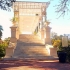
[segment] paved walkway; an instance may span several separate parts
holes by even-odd
[[[59,61],[57,60],[50,61],[44,60],[3,60],[1,61],[0,62],[0,70],[70,70],[70,64],[68,63],[59,63]]]

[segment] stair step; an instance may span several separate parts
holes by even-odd
[[[44,58],[42,59],[47,58],[48,55],[49,57],[49,54],[46,48],[44,43],[43,42],[39,37],[40,36],[35,35],[37,36],[33,35],[25,35],[27,34],[23,35],[21,34],[18,41],[17,40],[17,45],[15,49],[14,53],[12,57],[15,58],[33,58],[37,59]]]

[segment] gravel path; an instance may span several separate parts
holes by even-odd
[[[30,60],[4,60],[0,61],[0,70],[70,70],[70,64],[68,63],[59,63],[59,61],[57,60],[48,61],[46,60],[32,60],[28,59]]]

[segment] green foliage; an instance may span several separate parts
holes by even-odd
[[[60,47],[61,45],[61,40],[57,39],[59,40],[52,39],[53,48],[54,47]]]
[[[36,33],[38,32],[34,31],[34,35],[38,34]]]
[[[3,29],[3,28],[0,24],[0,31],[4,30]]]
[[[0,31],[0,41],[2,36],[2,31]]]
[[[12,7],[13,2],[17,1],[15,0],[0,0],[0,8],[4,10],[8,10],[9,12],[11,5]]]
[[[2,36],[2,32],[3,28],[0,24],[0,40]]]
[[[7,46],[8,48],[8,43],[4,41],[5,42],[0,43],[0,58],[5,56],[6,50]]]
[[[4,43],[0,43],[0,47],[1,46],[5,48],[8,47],[8,43],[6,42],[2,42]]]
[[[6,44],[5,43],[1,43],[0,46],[0,58],[5,56],[6,50],[5,52]]]
[[[0,43],[0,58],[5,56],[6,51],[5,50],[8,46],[9,45],[10,37],[6,38],[5,39],[5,40]]]
[[[10,20],[15,23],[16,22],[18,21],[18,18],[16,17],[14,17]]]
[[[8,45],[10,41],[10,37],[4,39],[4,43],[6,43]]]
[[[18,17],[13,17],[11,20],[14,25],[15,25],[18,20]]]
[[[61,51],[68,53],[67,54],[67,61],[69,61],[70,63],[70,47],[61,47]]]

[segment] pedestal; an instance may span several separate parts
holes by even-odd
[[[16,42],[19,36],[17,35],[19,35],[18,31],[19,33],[18,28],[17,26],[13,26],[9,28],[11,28],[11,37],[10,41],[13,43]]]
[[[55,47],[51,48],[50,49],[50,56],[57,57],[57,47],[53,48]]]
[[[5,58],[11,58],[14,52],[14,48],[12,47],[10,48],[6,48],[6,53]]]

